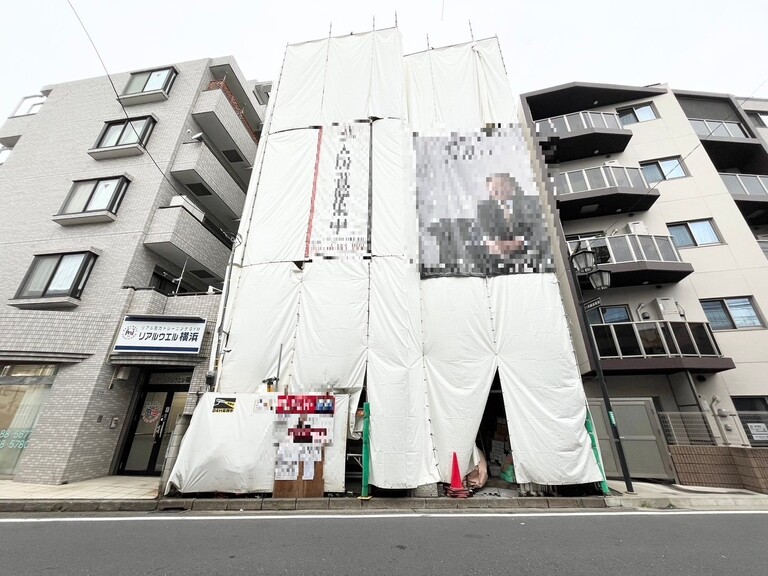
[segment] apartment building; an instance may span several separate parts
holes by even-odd
[[[199,60],[43,87],[39,94],[24,99],[0,129],[0,212],[6,216],[0,234],[0,302],[0,477],[27,482],[61,484],[115,473],[160,474],[176,422],[181,431],[206,383],[206,375],[223,283],[249,181],[270,84],[247,82],[232,57]]]
[[[610,440],[595,368],[598,361],[603,369],[633,478],[680,479],[671,445],[768,446],[768,385],[764,376],[768,368],[768,265],[765,251],[768,228],[768,101],[739,99],[726,95],[674,90],[664,85],[641,87],[576,82],[523,94],[521,114],[540,140],[545,165],[542,169],[554,196],[565,242],[561,245],[562,281],[587,395],[595,412],[607,472],[618,475],[617,457]],[[595,292],[584,274],[577,277],[587,310],[578,312],[579,291],[567,269],[568,255],[580,248],[594,249],[600,270],[611,271],[610,289]],[[595,354],[589,344],[587,329],[593,333]]]

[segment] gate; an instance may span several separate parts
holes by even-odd
[[[674,469],[660,422],[651,398],[619,398],[611,400],[630,474],[633,479],[651,479],[676,481]],[[612,438],[607,414],[602,399],[589,399],[589,405],[593,418],[607,478],[621,478],[621,473],[618,458]]]

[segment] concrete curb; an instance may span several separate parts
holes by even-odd
[[[365,500],[356,498],[311,498],[307,499],[241,498],[165,498],[157,500],[105,500],[89,499],[67,500],[0,500],[0,513],[61,512],[155,512],[178,511],[250,512],[257,511],[322,511],[425,510],[429,511],[493,509],[498,510],[594,510],[606,508],[643,509],[740,510],[768,510],[768,496],[721,495],[691,496],[655,497],[627,496],[568,498],[529,497],[525,498],[474,498],[462,499],[440,498],[373,498]]]

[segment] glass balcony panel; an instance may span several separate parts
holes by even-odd
[[[759,180],[758,176],[754,175],[741,175],[740,178],[742,183],[746,189],[749,195],[760,195],[765,196],[766,192]]]
[[[626,168],[627,172],[629,176],[631,183],[631,187],[643,188],[647,187],[642,177],[640,169],[636,168]]]
[[[711,131],[712,137],[731,137],[731,136],[724,124],[720,122],[706,122]]]
[[[768,190],[768,176],[758,176],[758,177],[764,188],[764,189]]]
[[[577,114],[571,114],[564,116],[567,120],[568,125],[571,132],[583,130],[585,128],[583,120],[580,114],[576,113]]]
[[[732,137],[739,138],[746,138],[748,137],[745,131],[740,123],[736,122],[725,122],[725,126],[726,125]]]
[[[603,119],[607,127],[607,128],[616,129],[622,128],[621,127],[615,115],[611,114],[603,114]]]
[[[606,187],[606,183],[601,168],[592,168],[584,171],[589,185],[589,189],[594,190],[602,189]]]
[[[619,355],[611,332],[610,326],[602,325],[594,325],[592,328],[598,351],[600,357],[616,357]]]
[[[661,334],[656,323],[652,322],[646,323],[638,323],[637,328],[638,334],[640,338],[643,349],[646,355],[666,355],[666,351],[663,343]]]
[[[687,324],[686,322],[671,322],[669,323],[680,351],[681,355],[696,355],[697,351],[692,338],[688,331]]]
[[[645,259],[651,261],[655,261],[662,260],[656,247],[652,236],[642,235],[638,235],[638,237]]]
[[[613,262],[619,263],[620,262],[625,262],[634,261],[634,257],[630,248],[629,245],[627,236],[616,236],[607,238],[613,255]]]
[[[570,189],[568,187],[567,180],[564,173],[555,174],[554,178],[555,194],[558,195],[570,193]]]
[[[692,126],[697,135],[706,137],[710,134],[710,130],[706,124],[703,120],[689,120]]]
[[[676,252],[675,251],[670,238],[663,236],[656,236],[655,238],[657,246],[661,255],[662,261],[669,262],[678,262],[680,261]]]
[[[620,351],[622,356],[642,356],[643,354],[632,324],[613,324]]]
[[[606,179],[609,187],[618,185],[617,184],[613,174],[612,170],[608,169],[604,169],[606,170],[603,170],[604,176]]]
[[[603,119],[603,115],[599,113],[589,112],[588,114],[590,125],[595,128],[604,128],[606,127],[605,123]]]
[[[679,355],[680,353],[674,338],[671,331],[668,323],[661,323],[660,328],[665,342],[666,342],[669,353],[675,355]]]
[[[690,323],[689,325],[695,341],[698,347],[700,355],[717,355],[717,352],[713,346],[709,336],[709,333],[705,324],[701,323]]]
[[[745,190],[740,181],[738,176],[734,174],[720,174],[721,177],[728,190],[731,194],[739,195],[746,194]]]
[[[643,260],[644,256],[639,243],[637,236],[631,235],[627,237],[635,256],[635,260]]]
[[[595,262],[598,264],[604,264],[610,262],[610,253],[607,246],[605,238],[596,238],[589,241],[591,249],[595,251]]]
[[[572,192],[580,192],[585,191],[589,189],[587,183],[585,176],[583,172],[580,170],[568,173],[568,178],[570,182],[570,188]]]
[[[567,134],[568,130],[565,120],[565,117],[561,116],[555,117],[550,119],[550,121],[553,131],[558,134]]]
[[[632,185],[630,179],[627,175],[624,168],[618,167],[611,167],[609,171],[614,177],[616,181],[616,185],[619,187],[631,187]]]

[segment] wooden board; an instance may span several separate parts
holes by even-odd
[[[323,461],[315,462],[314,477],[312,480],[302,480],[304,462],[299,462],[297,480],[275,480],[273,487],[273,498],[319,498],[324,496]]]

